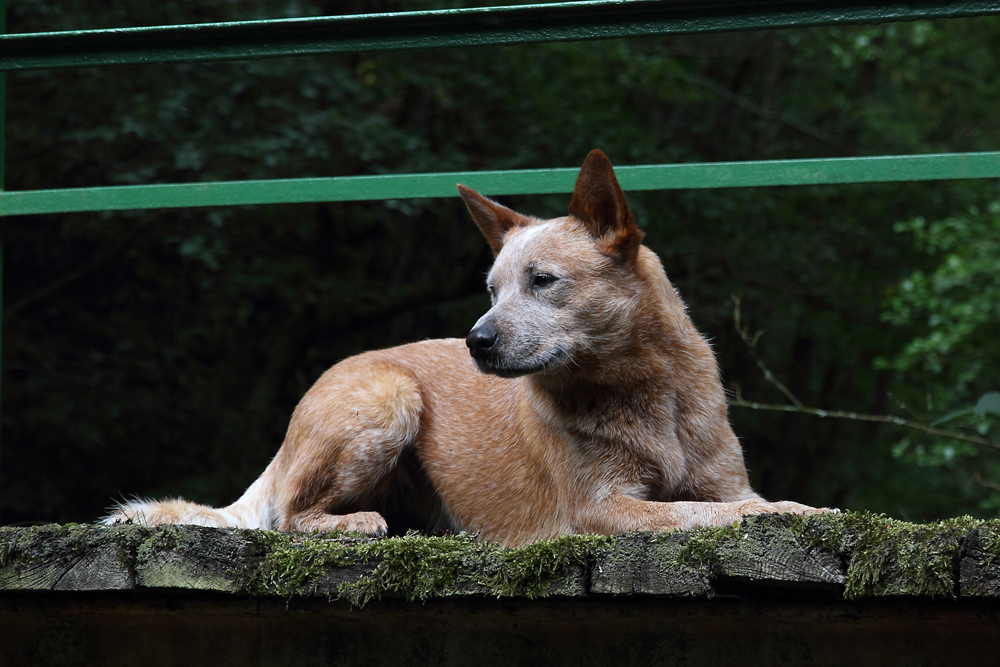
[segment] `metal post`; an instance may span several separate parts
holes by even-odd
[[[4,191],[5,163],[5,93],[6,89],[5,72],[0,72],[0,192]],[[0,371],[2,371],[2,313],[3,257],[2,234],[2,218],[0,218]],[[6,0],[0,0],[0,34],[5,33]]]

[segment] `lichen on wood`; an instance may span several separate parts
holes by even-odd
[[[851,512],[819,517],[800,518],[792,522],[792,530],[802,533],[813,545],[829,550],[845,559],[847,566],[845,597],[849,599],[874,596],[903,596],[956,597],[955,573],[963,536],[978,528],[989,523],[966,516],[925,524],[915,524],[890,518],[885,515],[866,512]]]
[[[135,573],[134,569],[135,551],[147,534],[147,530],[134,526],[99,527],[73,524],[63,526],[51,525],[19,529],[0,527],[0,589],[105,590],[130,589],[134,584]]]
[[[290,597],[323,595],[344,600],[360,606],[372,599],[390,597],[412,600],[469,595],[538,597],[550,594],[553,585],[567,578],[572,567],[585,568],[602,548],[608,548],[613,540],[602,536],[568,536],[515,549],[476,541],[472,535],[425,536],[417,533],[380,539],[348,534],[287,534],[259,531],[241,531],[256,540],[263,554],[258,566],[244,585],[250,592]]]
[[[925,524],[915,524],[868,512],[842,512],[807,516],[795,515],[766,515],[751,518],[733,526],[697,529],[687,533],[688,537],[676,556],[678,564],[695,568],[709,576],[739,576],[734,564],[746,559],[755,542],[769,544],[773,553],[790,554],[803,549],[807,558],[815,563],[826,561],[821,569],[828,574],[827,581],[833,581],[829,563],[832,556],[842,561],[844,573],[844,596],[848,599],[867,597],[902,596],[956,597],[956,567],[965,536],[978,529],[989,537],[983,551],[990,562],[1000,558],[1000,521],[977,520],[966,516]],[[806,573],[800,570],[798,581],[809,579]],[[766,571],[767,561],[758,559]]]
[[[413,600],[479,593],[495,597],[514,596],[532,598],[548,595],[553,584],[566,577],[574,566],[586,567],[601,550],[610,548],[612,538],[590,535],[566,536],[517,548],[505,548],[495,544],[477,542],[471,535],[427,537],[413,533],[360,545],[354,552],[364,562],[375,560],[379,563],[371,573],[363,576],[356,582],[342,584],[338,591],[340,597],[360,606],[371,599],[386,595]]]
[[[567,536],[514,549],[482,542],[467,534],[435,536],[412,534],[380,539],[343,533],[309,534],[186,526],[43,526],[31,528],[0,528],[0,590],[130,590],[179,588],[281,597],[323,597],[359,605],[383,597],[415,601],[453,597],[514,597],[640,595],[671,597],[710,597],[732,589],[726,582],[750,582],[757,586],[796,586],[842,593],[848,599],[877,597],[1000,598],[1000,522],[961,517],[928,524],[913,524],[866,512],[811,515],[760,515],[731,526],[664,533],[636,533],[613,538],[589,535]]]
[[[244,534],[257,542],[263,553],[258,566],[243,583],[246,589],[257,594],[275,594],[287,597],[294,595],[310,595],[318,592],[319,578],[335,568],[342,568],[353,564],[354,560],[348,557],[348,548],[341,533],[311,536],[270,531],[257,531],[243,530]]]

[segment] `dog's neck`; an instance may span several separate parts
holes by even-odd
[[[677,383],[678,373],[690,374],[690,358],[699,356],[694,344],[701,340],[692,327],[667,327],[659,317],[650,322],[639,322],[615,341],[604,345],[603,350],[612,352],[604,356],[587,356],[559,368],[525,377],[520,380],[531,386],[531,392],[548,395],[551,401],[569,411],[590,410],[588,404],[613,396],[625,406],[631,401],[638,405],[646,402],[646,396],[669,394]],[[714,376],[715,372],[713,363],[709,370]]]
[[[600,346],[601,354],[586,357],[551,371],[521,378],[527,397],[553,420],[578,423],[582,429],[593,419],[645,423],[667,403],[691,401],[709,403],[724,400],[716,362],[707,342],[695,328],[682,301],[670,283],[658,259],[652,252],[642,248],[636,270],[639,279],[646,283],[645,288],[656,293],[656,298],[645,299],[624,321],[625,327]]]

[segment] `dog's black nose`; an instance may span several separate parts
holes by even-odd
[[[492,347],[496,342],[498,335],[495,329],[490,324],[486,323],[472,330],[466,339],[466,343],[473,357],[477,358]]]

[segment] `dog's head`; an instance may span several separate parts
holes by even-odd
[[[641,306],[644,281],[638,266],[651,259],[659,267],[659,261],[640,245],[644,234],[638,229],[608,158],[596,149],[588,155],[578,176],[568,216],[545,221],[521,215],[461,185],[457,188],[497,257],[486,282],[494,306],[475,324],[466,341],[480,370],[507,378],[568,368],[597,370],[634,338],[635,313]]]

